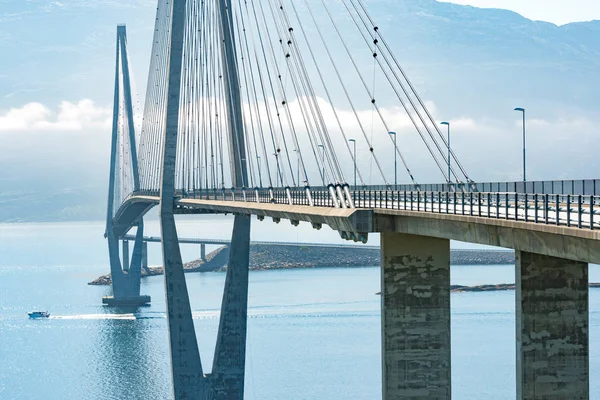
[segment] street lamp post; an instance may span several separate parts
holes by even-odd
[[[448,140],[447,138],[448,152],[448,183],[451,183],[452,180],[451,175],[451,157],[450,136],[450,123],[445,121],[440,123],[442,124],[440,125],[446,125],[447,127],[447,132]]]
[[[324,147],[321,143],[317,146],[322,149],[322,163],[323,167],[322,172],[322,176],[323,186],[326,186],[325,179],[325,152]]]
[[[356,187],[357,183],[357,170],[356,151],[356,140],[354,139],[349,139],[349,142],[352,142],[354,146],[354,158],[353,156],[354,164],[354,187]]]
[[[522,112],[522,116],[523,120],[522,124],[523,132],[523,182],[526,182],[526,112],[524,108],[515,108],[514,111],[517,111]]]
[[[397,137],[396,132],[389,132],[389,135],[393,135],[394,139],[393,138],[394,146],[394,185],[397,186],[397,141]]]

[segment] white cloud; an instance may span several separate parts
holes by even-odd
[[[72,131],[81,131],[93,129],[105,129],[110,127],[111,115],[111,108],[98,106],[92,100],[84,99],[75,103],[67,101],[61,102],[56,111],[51,110],[50,108],[38,102],[29,103],[19,108],[12,108],[8,111],[0,112],[0,132],[36,132],[61,131],[59,132]]]
[[[571,119],[563,118],[559,118],[553,121],[550,121],[542,119],[531,119],[527,121],[527,126],[542,129],[548,129],[557,131],[564,130],[572,129],[579,131],[592,131],[597,129],[590,119],[582,118],[575,118]],[[521,126],[522,122],[520,120],[517,125]]]
[[[591,120],[581,115],[574,114],[556,118],[551,117],[527,118],[527,154],[528,176],[532,179],[588,178],[600,174],[600,169],[595,162],[594,145],[599,137]],[[470,177],[478,181],[520,180],[522,172],[522,122],[516,114],[509,113],[500,118],[494,116],[474,118],[465,114],[448,120],[451,124],[452,148]],[[403,154],[412,173],[419,182],[442,182],[443,178],[440,168],[445,172],[446,158],[445,145],[436,131],[430,129],[441,149],[433,144],[428,132],[422,129],[423,135],[441,165],[439,169],[402,107],[381,107],[380,109],[389,129],[397,132],[398,147]],[[394,150],[392,140],[375,111],[363,107],[357,110],[358,117],[389,182],[393,181]],[[345,107],[335,107],[336,112],[347,138],[356,138],[357,152],[357,166],[366,183],[381,184],[382,179],[369,150],[367,142],[352,110]],[[350,180],[353,175],[352,148],[344,139],[331,105],[324,99],[318,97],[318,103],[345,178]],[[314,152],[308,140],[308,133],[304,125],[299,100],[295,99],[288,104],[312,185],[320,182],[320,151]],[[287,118],[282,112],[282,121],[291,159],[292,169],[296,168],[296,157]],[[408,176],[398,158],[398,174],[400,182],[408,182]],[[259,113],[266,129],[266,105],[261,103]],[[271,144],[267,142],[267,157],[272,166],[275,161],[270,148]],[[247,134],[251,133],[249,108],[246,103]],[[446,138],[446,128],[439,125],[440,120],[436,119],[436,125],[442,136]],[[435,104],[427,101],[427,107],[435,119]],[[275,129],[277,141],[281,143],[279,129]],[[289,165],[284,163],[285,174],[289,174]]]

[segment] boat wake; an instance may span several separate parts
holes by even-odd
[[[346,312],[333,311],[327,307],[314,307],[308,310],[304,308],[296,306],[282,307],[268,307],[249,308],[248,312],[249,318],[278,318],[301,317],[321,317],[325,316],[332,317],[346,317],[366,313],[370,315],[372,311],[360,308],[344,311]],[[68,315],[52,315],[43,319],[60,320],[136,320],[159,319],[166,319],[166,314],[163,312],[142,312],[138,313],[116,314],[90,314]],[[192,318],[195,320],[208,320],[219,319],[220,315],[220,310],[201,310],[192,312]]]
[[[136,316],[133,314],[83,314],[81,315],[75,315],[55,316],[51,315],[48,319],[73,320],[135,320]]]

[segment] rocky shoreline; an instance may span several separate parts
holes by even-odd
[[[380,250],[376,248],[354,248],[302,246],[262,245],[251,245],[250,254],[250,269],[254,271],[276,270],[302,268],[329,268],[360,267],[371,266],[375,267],[380,265]],[[451,250],[451,265],[509,265],[515,262],[513,251],[495,250]],[[208,254],[205,260],[199,259],[184,264],[185,273],[200,272],[221,272],[226,270],[226,266],[229,256],[229,247],[223,246]],[[464,293],[510,291],[515,290],[515,283],[502,284],[469,286],[451,285],[451,293]],[[163,266],[142,269],[142,277],[155,276],[164,274]],[[111,285],[111,276],[107,274],[87,283],[91,285]],[[590,288],[600,288],[600,283],[590,283]]]
[[[206,255],[206,260],[199,259],[184,264],[184,270],[186,273],[197,272],[211,272],[216,271],[222,268],[226,265],[228,259],[229,253],[228,247],[224,246]],[[142,269],[141,274],[142,277],[158,276],[164,274],[164,269],[161,265],[157,267],[150,267],[146,269]],[[99,286],[106,285],[111,285],[111,275],[107,274],[99,277],[96,279],[88,283],[88,285],[95,285]]]
[[[380,248],[354,248],[309,246],[257,245],[251,245],[250,254],[250,269],[254,271],[300,268],[350,267],[380,266]],[[514,252],[501,250],[451,250],[451,265],[505,265],[514,263]],[[229,254],[229,249],[226,245],[208,254],[205,260],[200,259],[184,264],[184,272],[217,272],[225,270]],[[142,270],[142,277],[161,275],[165,272],[161,266]],[[111,285],[110,274],[99,277],[88,284],[92,285]]]
[[[451,292],[455,293],[478,292],[506,291],[510,291],[515,290],[515,284],[499,284],[495,285],[485,285],[471,286],[451,285]],[[591,288],[600,288],[600,283],[590,283],[589,286]]]

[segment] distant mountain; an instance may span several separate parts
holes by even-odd
[[[463,113],[490,116],[490,112],[509,103],[535,104],[537,108],[547,108],[552,111],[580,109],[587,111],[598,106],[598,89],[600,85],[600,21],[577,23],[559,26],[549,23],[532,21],[508,10],[485,9],[427,0],[370,0],[367,5],[382,28],[382,33],[391,42],[401,63],[405,64],[411,77],[418,81],[418,86],[425,98],[432,99],[449,114]]]
[[[0,192],[0,222],[27,222],[78,221],[101,220],[105,218],[106,212],[104,197],[98,198],[103,188],[95,187],[89,188],[80,188],[76,190],[36,190],[16,192]]]

